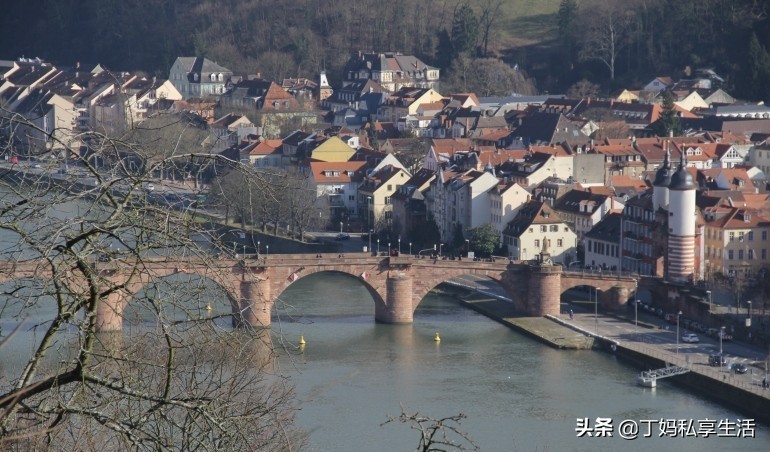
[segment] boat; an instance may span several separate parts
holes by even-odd
[[[644,387],[652,388],[656,387],[657,378],[655,374],[650,372],[644,371],[637,377],[637,384]]]

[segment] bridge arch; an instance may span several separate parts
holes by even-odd
[[[308,269],[300,273],[292,272],[282,281],[279,278],[274,284],[275,289],[272,293],[273,304],[280,301],[285,293],[300,284],[325,273],[328,274],[343,275],[351,280],[355,280],[370,295],[373,302],[373,307],[375,311],[384,307],[385,300],[376,286],[377,280],[373,281],[369,274],[362,272],[356,273],[350,268],[346,267],[338,268],[319,267]]]

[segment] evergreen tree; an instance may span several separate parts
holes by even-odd
[[[453,52],[453,57],[463,53],[471,53],[475,52],[479,36],[479,20],[471,7],[467,3],[463,3],[455,12],[452,25],[451,41]]]
[[[656,132],[659,136],[668,136],[670,135],[677,136],[681,134],[681,123],[674,104],[674,98],[672,94],[669,90],[666,90],[664,94],[662,106],[663,109],[657,122],[656,122],[654,127]]]
[[[760,43],[755,33],[752,33],[750,40],[745,62],[742,66],[743,70],[739,73],[738,78],[739,82],[736,87],[737,94],[747,100],[769,100],[770,96],[770,56],[767,51]]]
[[[451,65],[454,54],[452,40],[446,29],[443,29],[438,32],[438,40],[436,48],[436,54],[434,64],[441,69],[447,69]]]

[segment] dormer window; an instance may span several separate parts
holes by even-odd
[[[223,81],[223,74],[221,73],[219,74],[218,75],[218,81],[221,81],[219,82]]]
[[[197,82],[199,81],[199,76],[196,72],[193,76],[194,81]]]
[[[216,75],[212,73],[210,76],[210,80],[212,81],[216,81]]]

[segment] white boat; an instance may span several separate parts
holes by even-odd
[[[637,378],[637,384],[644,387],[655,388],[656,386],[657,378],[655,375],[645,371],[643,371]]]

